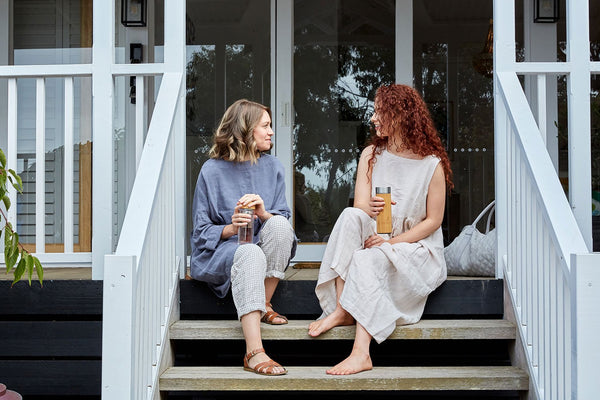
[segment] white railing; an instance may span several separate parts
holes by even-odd
[[[31,248],[46,268],[72,266],[89,266],[92,261],[90,215],[85,226],[82,223],[82,208],[87,207],[89,213],[90,204],[81,204],[82,184],[90,185],[91,177],[79,179],[80,202],[76,198],[74,167],[75,149],[74,137],[76,117],[75,103],[78,100],[74,83],[75,78],[92,78],[92,64],[70,64],[68,65],[34,65],[0,66],[0,78],[7,78],[7,155],[8,167],[22,174],[26,174],[27,170],[19,171],[19,158],[23,158],[17,145],[23,138],[19,137],[20,124],[27,117],[18,113],[18,101],[23,87],[19,88],[21,80],[25,81],[24,85],[33,86],[35,99],[32,110],[35,121],[35,131],[32,139],[33,147],[27,162],[35,162],[35,176],[30,179],[33,189],[29,194],[30,199],[25,199],[9,187],[9,195],[12,206],[7,215],[11,221],[17,221],[18,202],[33,202],[34,206],[30,224],[35,228],[27,235],[19,229],[20,238],[31,236]],[[57,141],[62,143],[63,150],[59,153],[64,155],[61,177],[54,177],[64,183],[59,191],[62,195],[62,243],[57,246],[47,243],[46,233],[48,212],[46,208],[47,199],[46,176],[46,168],[40,166],[45,166],[47,159],[46,142],[47,120],[46,93],[49,78],[60,78],[60,82],[52,82],[51,90],[57,90],[60,85],[64,93],[63,98],[57,98],[63,103],[56,107],[63,109],[63,128]],[[165,66],[159,62],[153,64],[113,64],[111,68],[112,83],[118,76],[135,77],[137,95],[140,100],[145,96],[145,79],[162,76]],[[134,136],[133,143],[136,171],[139,164],[146,128],[144,112],[148,105],[141,101],[137,101],[135,107]],[[80,129],[92,131],[90,115],[78,118]],[[77,202],[79,207],[79,244],[74,243],[76,225],[74,219]],[[87,101],[91,105],[92,93],[81,89],[80,98],[87,96]],[[89,141],[85,146],[88,152],[91,147]],[[3,254],[0,254],[0,263],[4,263]],[[103,191],[110,191],[113,187],[105,187]],[[111,236],[103,231],[101,236]],[[112,129],[108,128],[105,132],[112,133]],[[28,216],[20,214],[21,220]],[[130,193],[122,193],[125,198]],[[97,236],[100,229],[95,228]],[[92,202],[88,196],[87,201]]]
[[[63,212],[62,235],[64,244],[62,253],[67,255],[60,258],[61,265],[88,263],[92,260],[89,252],[75,253],[73,240],[74,234],[74,143],[73,139],[75,114],[74,109],[74,77],[91,77],[92,72],[90,64],[71,65],[0,66],[0,78],[8,78],[7,142],[8,167],[18,171],[17,159],[18,125],[19,118],[17,110],[18,98],[18,79],[35,79],[35,136],[33,140],[35,144],[35,230],[34,235],[35,253],[46,266],[50,266],[56,258],[56,254],[47,254],[45,233],[46,221],[46,179],[45,174],[46,152],[46,87],[48,78],[62,78],[64,91],[64,124],[62,132],[62,140],[64,151],[64,159],[63,176],[59,178],[65,183],[61,191],[63,195]],[[9,220],[17,221],[17,205],[20,201],[15,190],[10,189],[9,194],[12,206],[9,211]]]
[[[501,103],[496,112],[497,126],[497,157],[505,157],[502,163],[507,167],[506,172],[498,171],[507,182],[497,199],[499,209],[506,211],[497,216],[497,224],[506,226],[505,253],[500,255],[500,264],[512,302],[529,369],[533,389],[538,399],[594,399],[600,391],[600,382],[597,378],[597,370],[600,363],[600,346],[595,338],[600,328],[600,314],[598,310],[600,295],[600,254],[589,253],[570,206],[566,198],[524,93],[515,72],[497,72],[497,86]]]
[[[161,371],[161,355],[168,346],[168,323],[173,318],[178,318],[178,285],[180,262],[176,253],[177,189],[178,164],[175,156],[177,140],[182,128],[178,114],[181,110],[181,93],[184,75],[178,71],[164,74],[143,150],[116,252],[105,256],[103,311],[102,399],[154,399],[158,392],[158,378]]]

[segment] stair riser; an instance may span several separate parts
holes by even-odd
[[[503,293],[502,280],[490,279],[480,279],[466,280],[448,280],[429,296],[422,318],[502,318],[503,312]],[[235,306],[230,295],[218,300],[205,283],[194,281],[181,281],[181,319],[220,319],[236,318]],[[278,312],[294,319],[314,319],[321,315],[321,310],[314,292],[315,281],[281,281],[272,301]]]
[[[395,340],[371,345],[371,356],[375,366],[453,366],[482,365],[507,366],[511,364],[507,348],[507,341],[483,340],[454,340],[450,341],[438,340],[434,341],[418,340],[400,341]],[[323,370],[336,364],[348,355],[352,348],[352,341],[265,341],[264,346],[271,357],[286,366],[321,366]],[[218,341],[174,341],[175,366],[241,366],[245,347],[244,342],[240,340]]]

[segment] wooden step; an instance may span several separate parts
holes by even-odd
[[[424,320],[412,325],[398,326],[389,339],[441,339],[445,340],[460,339],[483,339],[508,340],[515,339],[516,329],[513,323],[502,319],[476,320]],[[170,328],[170,338],[176,340],[242,340],[243,336],[240,323],[235,320],[180,320],[172,324]],[[261,324],[262,338],[266,340],[326,340],[330,339],[343,340],[353,340],[356,326],[337,327],[316,338],[310,337],[307,333],[308,326],[311,320],[291,320],[288,324],[277,326]]]
[[[509,367],[376,367],[372,370],[349,376],[332,376],[325,373],[326,367],[288,367],[288,374],[283,376],[267,377],[245,371],[241,367],[173,367],[166,370],[160,378],[160,391],[388,391],[392,390],[417,391],[457,390],[464,391],[512,390],[519,391],[528,390],[528,375],[519,368]]]

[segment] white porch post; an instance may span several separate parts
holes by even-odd
[[[10,38],[11,34],[10,21],[10,15],[12,15],[10,8],[10,0],[0,0],[0,65],[9,65],[11,49],[11,42]],[[7,80],[5,79],[0,81],[0,126],[6,129],[8,121],[7,111],[8,107],[8,87]],[[0,148],[7,150],[7,136],[5,132],[0,135]]]
[[[567,60],[572,64],[571,73],[567,76],[568,110],[569,120],[568,124],[569,144],[569,196],[570,204],[587,246],[591,252],[592,246],[591,187],[591,141],[590,92],[591,88],[589,51],[589,12],[587,0],[568,0],[567,5]]]
[[[114,61],[114,37],[115,4],[113,1],[93,0],[94,25],[93,23],[92,75],[93,115],[93,149],[92,174],[93,178],[92,199],[92,279],[103,279],[104,269],[104,255],[112,253],[113,186],[113,93],[114,89],[111,68]]]
[[[515,62],[515,5],[513,1],[494,0],[494,22],[493,26],[494,48],[493,60],[494,80],[494,137],[495,159],[496,223],[498,242],[498,247],[496,263],[496,277],[503,278],[504,257],[507,253],[507,241],[506,243],[508,225],[507,212],[509,206],[506,189],[507,181],[507,157],[506,116],[501,96],[498,90],[497,73],[512,68]]]
[[[170,0],[165,2],[164,53],[165,72],[180,72],[184,75],[179,92],[179,99],[174,124],[174,141],[176,166],[174,170],[182,172],[175,174],[175,186],[176,222],[175,226],[176,254],[181,263],[180,278],[185,277],[186,263],[185,244],[188,237],[186,233],[186,213],[185,188],[186,154],[186,93],[185,89],[186,81],[185,77],[186,71],[186,32],[185,28],[186,14],[186,0]]]

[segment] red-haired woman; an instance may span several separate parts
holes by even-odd
[[[315,337],[336,326],[356,324],[356,336],[350,356],[329,370],[327,374],[346,375],[372,369],[369,347],[373,337],[379,344],[392,333],[397,325],[411,324],[419,321],[428,295],[446,279],[441,224],[444,212],[446,192],[452,185],[449,159],[423,99],[413,88],[405,85],[381,86],[376,93],[372,121],[376,135],[361,155],[356,178],[354,207],[345,209],[334,226],[321,265],[316,290],[323,312],[320,319],[310,324],[309,334]],[[377,186],[392,187],[392,231],[390,235],[376,233],[375,217],[383,210],[384,200],[374,194]]]

